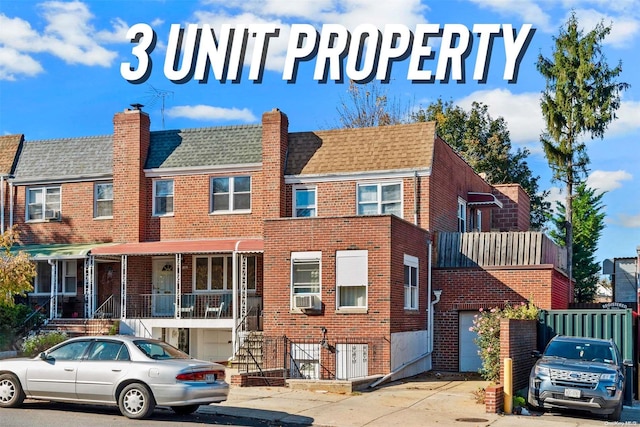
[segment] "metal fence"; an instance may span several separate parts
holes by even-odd
[[[285,378],[331,380],[347,380],[385,372],[389,369],[384,362],[385,356],[389,351],[389,342],[382,337],[350,337],[318,340],[310,339],[297,339],[284,336],[278,337],[270,337],[249,334],[240,344],[240,348],[235,359],[238,370],[242,373],[254,373],[261,376],[268,371],[280,371]]]

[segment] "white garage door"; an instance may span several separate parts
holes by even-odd
[[[203,329],[202,332],[202,342],[198,343],[198,358],[209,361],[222,362],[226,361],[232,356],[231,331],[229,330]]]
[[[459,312],[459,372],[478,372],[482,365],[481,359],[478,353],[479,348],[474,341],[478,334],[469,330],[473,325],[474,316],[479,313],[477,311],[473,311],[471,312]]]

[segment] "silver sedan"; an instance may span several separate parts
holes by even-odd
[[[117,405],[124,416],[134,419],[148,418],[157,406],[170,406],[177,414],[188,414],[197,410],[200,405],[226,401],[230,387],[225,381],[225,368],[220,364],[198,360],[164,342],[152,339],[128,336],[95,336],[74,338],[57,345],[33,359],[23,358],[0,360],[0,408],[15,407],[21,405],[25,398],[62,402],[93,404]]]

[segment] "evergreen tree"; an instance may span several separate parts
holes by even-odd
[[[574,296],[576,302],[592,302],[596,296],[599,279],[600,264],[596,259],[595,255],[600,237],[605,226],[604,221],[605,215],[602,200],[605,193],[596,193],[594,189],[588,188],[585,183],[580,183],[577,187],[573,202],[572,222],[574,231],[573,246],[573,276],[575,280]],[[557,211],[552,219],[555,229],[550,231],[550,235],[557,244],[563,245],[566,237],[566,207],[560,202],[556,202]]]
[[[583,138],[586,134],[593,138],[603,138],[604,133],[620,105],[620,93],[629,86],[616,80],[622,70],[620,62],[614,69],[608,66],[600,44],[612,29],[600,23],[592,30],[585,34],[580,30],[576,16],[573,13],[555,41],[555,46],[550,59],[540,55],[537,62],[537,69],[546,80],[546,87],[542,95],[541,106],[546,125],[546,131],[540,136],[547,160],[553,172],[554,179],[565,183],[565,245],[567,249],[567,260],[569,280],[573,278],[573,260],[574,236],[572,223],[574,188],[585,174],[589,160]]]

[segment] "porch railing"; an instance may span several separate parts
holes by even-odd
[[[218,319],[232,319],[233,307],[232,293],[211,294],[185,293],[180,295],[181,303],[178,308],[176,304],[176,294],[142,294],[126,295],[126,318],[173,318]],[[247,306],[255,313],[261,313],[262,297],[258,296],[249,296]],[[255,323],[259,322],[256,318],[251,320]],[[256,329],[258,325],[251,325]]]

